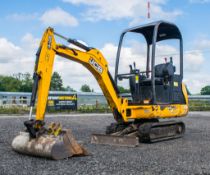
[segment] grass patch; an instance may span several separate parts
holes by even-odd
[[[210,101],[198,100],[190,100],[189,103],[189,110],[192,111],[210,111]]]
[[[68,110],[56,110],[52,108],[50,109],[46,109],[46,113],[50,114],[55,113],[55,114],[58,113],[68,114],[71,113],[107,113],[111,112],[111,109],[107,106],[109,105],[98,105],[96,108],[96,105],[82,105],[76,110],[78,111]],[[0,114],[29,114],[30,108],[31,107],[23,106],[1,106],[0,109]],[[35,113],[36,109],[34,106],[33,110],[33,114]]]
[[[29,113],[29,107],[25,106],[27,107],[19,106],[0,106],[0,114],[24,114]]]
[[[88,105],[82,105],[84,106],[80,106],[78,110],[79,112],[84,113],[107,113],[111,112],[111,110],[109,106],[107,105],[98,105],[96,108],[96,105],[90,105],[86,106]]]

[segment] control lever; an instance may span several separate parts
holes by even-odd
[[[164,58],[165,62],[166,64],[167,62],[167,57]]]
[[[132,66],[133,65],[129,65],[130,69],[130,73],[132,73],[132,69],[133,71]]]
[[[135,71],[136,69],[136,64],[137,63],[133,62],[134,68]]]
[[[170,57],[170,63],[173,64],[173,57]]]

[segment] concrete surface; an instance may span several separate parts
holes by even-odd
[[[32,175],[39,174],[43,175],[52,174],[60,175],[65,174],[103,174],[101,175],[110,174],[164,174],[168,175],[175,174],[210,174],[210,112],[192,112],[186,118],[182,118],[186,125],[186,133],[184,137],[180,139],[173,140],[151,144],[140,144],[139,147],[133,148],[118,147],[110,146],[94,145],[90,144],[90,137],[91,133],[102,133],[105,131],[105,127],[114,121],[111,114],[102,115],[104,114],[69,115],[65,115],[53,117],[52,116],[46,118],[46,121],[61,121],[66,128],[71,128],[76,138],[84,143],[84,145],[92,155],[85,157],[76,157],[58,161],[54,161],[42,158],[32,157],[21,155],[11,150],[11,141],[18,132],[24,129],[22,121],[27,120],[27,116],[0,116],[0,174],[11,175],[9,174],[22,175]]]

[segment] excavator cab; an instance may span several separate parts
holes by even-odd
[[[125,30],[121,35],[118,49],[115,70],[115,83],[118,84],[118,82],[126,78],[129,82],[131,97],[132,97],[129,101],[129,105],[141,105],[172,104],[185,104],[185,100],[182,91],[183,67],[183,45],[182,36],[177,26],[171,23],[166,22],[162,21],[158,21],[153,23]],[[129,65],[129,73],[124,73],[122,74],[118,73],[119,68],[120,64],[122,46],[125,36],[129,33],[136,33],[143,36],[146,42],[146,57],[145,61],[146,67],[143,71],[139,69],[135,62],[131,65]],[[157,45],[160,41],[164,41],[166,40],[177,40],[179,47],[177,53],[171,53],[172,55],[168,54],[168,59],[164,54],[161,56],[165,63],[157,63],[158,52]],[[175,54],[175,60],[177,67],[174,64],[173,55]]]

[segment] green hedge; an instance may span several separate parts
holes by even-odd
[[[210,101],[206,101],[196,100],[191,100],[189,103],[189,110],[192,111],[210,111]]]

